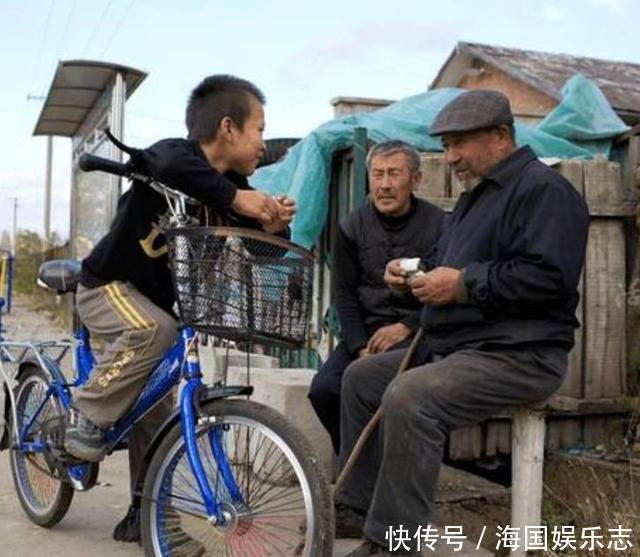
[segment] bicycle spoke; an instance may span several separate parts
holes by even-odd
[[[36,506],[45,507],[50,500],[55,497],[58,480],[45,472],[46,463],[41,455],[20,453],[17,457],[20,462],[18,466],[26,478],[29,489],[27,495]],[[23,405],[20,413],[21,419],[18,425],[21,434],[25,424],[30,422],[45,396],[44,386],[40,384],[32,384],[23,399]],[[40,416],[34,422],[32,426],[35,430],[53,412],[49,403],[42,411]]]
[[[304,547],[307,531],[302,525],[308,521],[305,491],[288,455],[268,431],[256,424],[225,416],[221,421],[212,426],[199,428],[196,432],[197,448],[206,475],[217,502],[228,519],[216,527],[207,520],[204,503],[189,463],[181,437],[173,452],[167,455],[156,508],[158,513],[158,535],[164,547],[176,552],[194,543],[204,545],[208,555],[219,557],[292,557],[298,548]],[[219,458],[225,458],[234,480],[242,495],[242,502],[233,500],[223,478]],[[213,443],[219,443],[220,453],[214,453]]]
[[[74,490],[45,456],[46,452],[22,452],[18,446],[11,450],[11,465],[18,496],[25,511],[36,524],[49,527],[60,521],[68,509]],[[62,407],[55,396],[47,397],[49,379],[38,367],[30,367],[20,379],[16,388],[16,414],[18,421],[16,426],[20,436],[19,443],[44,441],[43,428],[47,421],[60,418],[63,413]]]

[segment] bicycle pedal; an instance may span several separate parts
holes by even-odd
[[[64,441],[66,425],[66,421],[64,416],[56,416],[42,422],[40,426],[40,432],[42,439],[49,448],[53,450],[64,451]]]
[[[86,462],[70,454],[63,448],[62,449],[53,447],[49,447],[43,454],[45,460],[50,469],[54,469],[57,470],[61,477],[68,477],[68,467],[86,465]]]

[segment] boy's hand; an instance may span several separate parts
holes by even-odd
[[[295,200],[289,198],[285,195],[280,195],[274,198],[278,207],[277,217],[270,223],[263,223],[263,229],[269,233],[278,233],[284,230],[291,222],[296,212],[296,205]]]
[[[278,218],[278,203],[270,196],[262,192],[254,190],[237,190],[236,195],[231,205],[232,209],[239,214],[248,217],[256,219],[263,225],[271,223]]]

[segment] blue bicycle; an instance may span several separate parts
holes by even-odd
[[[252,393],[251,386],[204,385],[198,357],[198,331],[233,340],[272,340],[300,342],[305,336],[311,294],[312,258],[307,251],[284,240],[251,229],[193,227],[189,212],[189,199],[149,178],[134,174],[129,166],[84,154],[80,167],[87,171],[99,170],[136,179],[135,187],[151,187],[166,199],[171,217],[167,234],[174,285],[182,326],[174,346],[156,366],[133,408],[106,433],[109,453],[125,447],[131,427],[182,381],[178,406],[157,433],[147,453],[137,492],[141,506],[141,533],[146,556],[202,555],[246,557],[331,556],[334,536],[333,508],[329,485],[310,444],[294,426],[274,410],[244,398]],[[99,464],[78,461],[64,451],[64,423],[74,389],[86,382],[95,363],[87,329],[81,325],[72,340],[20,342],[6,340],[0,335],[0,372],[4,381],[6,426],[0,448],[11,450],[11,468],[17,495],[28,517],[37,525],[51,528],[65,516],[76,491],[86,491],[97,483]],[[40,267],[38,282],[60,294],[75,293],[81,267],[77,261],[50,261]],[[66,377],[61,368],[62,359],[70,351],[73,357],[72,377]]]

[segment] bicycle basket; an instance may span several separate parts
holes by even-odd
[[[305,341],[311,310],[313,270],[313,257],[310,252],[281,238],[250,229],[223,227],[187,227],[168,230],[167,237],[174,287],[181,319],[195,330],[231,340],[248,340],[277,341],[288,344],[300,344]]]

